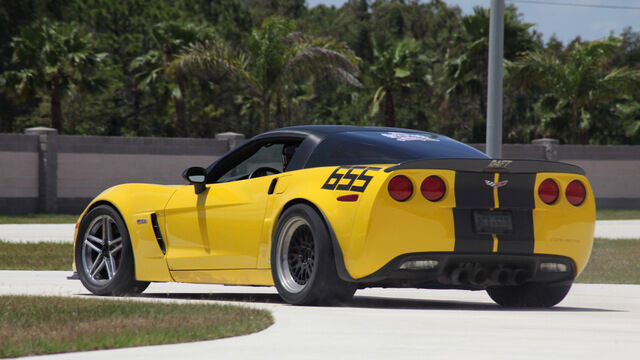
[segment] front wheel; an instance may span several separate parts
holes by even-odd
[[[563,285],[551,285],[535,283],[529,283],[517,286],[498,286],[486,288],[488,294],[497,304],[507,307],[551,307],[561,302],[565,297],[571,288],[571,284]]]
[[[337,274],[330,234],[322,219],[316,211],[307,205],[299,204],[291,207],[283,213],[276,227],[272,241],[271,260],[272,274],[275,285],[281,297],[288,303],[299,305],[318,305],[338,303],[348,301],[353,295],[356,289],[354,285],[341,280]]]
[[[149,282],[136,281],[135,276],[134,259],[127,227],[119,214],[110,206],[102,205],[93,209],[83,218],[79,227],[75,245],[75,258],[77,271],[82,284],[91,292],[98,295],[120,295],[139,294],[148,287]]]

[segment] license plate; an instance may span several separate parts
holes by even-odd
[[[511,233],[513,229],[511,212],[501,211],[473,211],[474,225],[474,229],[476,233],[487,234],[498,234]]]

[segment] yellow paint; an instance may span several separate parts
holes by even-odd
[[[348,273],[354,278],[362,278],[375,272],[399,255],[418,252],[450,252],[454,250],[455,234],[452,209],[456,206],[455,191],[455,172],[448,170],[399,170],[392,173],[383,172],[388,165],[374,165],[382,169],[366,173],[373,177],[364,192],[321,189],[336,167],[321,167],[233,182],[207,185],[208,191],[197,196],[192,186],[164,186],[141,184],[125,184],[106,190],[93,201],[109,201],[120,211],[131,235],[137,280],[174,281],[251,285],[272,285],[270,269],[271,238],[285,207],[295,202],[306,201],[319,210],[336,235]],[[579,273],[584,268],[591,252],[595,219],[595,204],[591,187],[584,176],[558,173],[537,174],[535,190],[545,178],[553,178],[560,187],[561,197],[554,205],[548,205],[539,200],[536,190],[533,217],[536,254],[562,255],[570,257],[577,263]],[[397,175],[407,176],[413,184],[414,193],[405,203],[393,200],[386,189],[391,178]],[[446,194],[440,201],[432,202],[425,199],[420,191],[421,182],[430,175],[438,175],[446,184]],[[587,189],[587,200],[576,208],[569,204],[564,196],[566,185],[575,178],[581,180]],[[155,211],[167,248],[167,254],[163,255],[156,242],[149,217]],[[338,196],[358,193],[359,199],[354,202],[337,201]],[[273,178],[279,178],[274,194],[268,195],[267,191]],[[363,186],[364,180],[355,180],[351,186]],[[137,224],[137,218],[148,218],[147,224]],[[493,252],[497,252],[498,240],[494,234]],[[338,183],[345,186],[351,181],[343,178]],[[499,206],[496,189],[494,191],[495,206]],[[351,172],[358,176],[364,170],[358,169]],[[499,174],[494,174],[494,182],[499,182]]]
[[[212,283],[232,285],[274,286],[270,270],[242,269],[237,270],[209,270],[187,271],[171,271],[171,274],[174,278],[176,282],[195,283]]]
[[[265,211],[267,206],[268,189],[275,175],[208,185],[207,190],[196,195],[192,186],[181,186],[166,205],[166,227],[168,246],[167,259],[170,270],[202,270],[256,268],[260,245],[258,241],[261,237],[264,226]]]
[[[125,184],[112,187],[98,195],[81,215],[82,219],[86,214],[88,209],[96,202],[107,202],[116,208],[122,216],[129,232],[135,260],[135,271],[137,280],[154,281],[173,281],[168,270],[165,257],[159,247],[148,217],[153,212],[157,212],[159,224],[162,225],[163,210],[167,202],[178,187],[143,184]],[[147,224],[137,224],[137,219],[143,217],[148,219]],[[166,236],[161,225],[161,230],[166,241]],[[77,234],[76,238],[84,235]]]
[[[375,185],[378,189],[364,194],[353,225],[353,235],[350,239],[338,236],[341,244],[347,269],[353,278],[364,277],[374,272],[399,255],[415,252],[442,252],[453,251],[455,240],[452,209],[455,205],[454,186],[456,172],[447,170],[403,170],[392,173],[384,173],[369,186]],[[403,175],[409,178],[413,185],[413,194],[407,201],[399,202],[391,198],[387,189],[389,181],[396,175]],[[445,182],[446,192],[443,198],[436,202],[429,201],[421,194],[420,187],[422,181],[432,175],[437,175]]]
[[[535,189],[538,189],[541,182],[548,178],[553,179],[559,187],[560,197],[554,204],[548,205],[541,201],[537,194],[537,190],[535,194],[535,209],[533,213],[534,235],[535,239],[534,254],[547,254],[567,256],[571,258],[577,263],[577,276],[582,272],[591,254],[595,221],[595,203],[592,189],[586,177],[574,174],[552,173],[540,173],[536,175]],[[580,180],[586,187],[586,200],[577,207],[570,204],[565,197],[566,186],[573,180]]]
[[[492,235],[493,243],[493,252],[496,253],[498,252],[498,238],[496,234],[490,234]]]

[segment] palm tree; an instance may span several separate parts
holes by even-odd
[[[345,45],[325,39],[314,40],[300,33],[294,32],[295,28],[292,21],[276,17],[265,19],[260,29],[255,29],[249,37],[247,49],[237,51],[221,41],[199,43],[191,45],[180,55],[175,58],[172,68],[174,72],[184,71],[193,74],[205,74],[209,76],[217,74],[231,74],[249,87],[251,93],[262,108],[262,127],[265,132],[269,129],[272,102],[285,98],[287,89],[311,78],[315,75],[323,75],[338,81],[343,81],[357,86],[361,86],[356,77],[358,70],[356,65],[358,60]]]
[[[481,142],[485,140],[485,118],[487,110],[487,83],[490,13],[489,9],[474,7],[474,14],[461,18],[461,30],[455,42],[460,48],[451,50],[459,55],[447,59],[444,65],[445,71],[445,79],[449,84],[446,94],[447,102],[455,102],[458,108],[473,107],[475,115],[472,119],[470,141]],[[534,24],[522,23],[514,6],[509,6],[505,9],[504,30],[504,60],[515,60],[519,55],[537,48],[535,36],[529,33],[529,29]]]
[[[511,81],[527,85],[539,85],[548,93],[537,103],[545,130],[556,132],[551,136],[558,136],[569,142],[586,144],[589,139],[589,129],[594,128],[597,121],[596,111],[600,106],[610,107],[621,95],[630,93],[630,89],[640,87],[640,72],[623,68],[609,68],[607,64],[609,55],[620,43],[614,40],[583,43],[574,42],[562,60],[552,53],[542,51],[530,52],[509,66]]]
[[[74,87],[79,86],[90,88],[95,87],[99,83],[93,75],[96,68],[106,56],[106,53],[97,53],[92,50],[90,35],[73,23],[51,23],[45,19],[41,24],[23,30],[18,37],[13,38],[11,45],[13,50],[12,63],[17,70],[5,72],[2,77],[3,81],[13,94],[24,99],[32,99],[41,94],[49,95],[50,101],[50,126],[62,134],[63,128],[62,100]]]
[[[377,113],[379,108],[382,107],[382,114],[384,125],[390,127],[394,127],[396,122],[395,115],[395,105],[394,94],[404,88],[408,88],[414,84],[425,83],[425,79],[416,78],[418,63],[427,61],[425,55],[418,55],[420,51],[416,42],[412,39],[406,39],[395,43],[388,41],[380,41],[374,42],[374,57],[375,61],[367,73],[370,75],[376,87],[376,89],[372,104],[372,113]]]
[[[186,112],[185,99],[186,84],[187,80],[182,70],[177,68],[172,74],[168,70],[171,63],[177,55],[190,45],[213,39],[215,34],[210,27],[189,22],[179,21],[168,21],[156,24],[152,27],[151,34],[155,44],[155,49],[149,51],[133,60],[130,65],[131,70],[137,72],[140,79],[139,88],[147,89],[154,84],[160,84],[170,87],[170,93],[173,100],[175,109],[174,122],[174,135],[180,137],[187,136]]]

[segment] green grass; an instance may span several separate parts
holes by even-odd
[[[590,260],[586,268],[577,281],[591,283],[615,283],[640,284],[640,240],[616,240],[596,239]],[[11,243],[0,241],[0,269],[8,270],[70,270],[73,259],[73,246],[69,243]]]
[[[583,273],[578,277],[577,282],[588,283],[605,283],[628,284],[640,284],[640,240],[616,240],[596,239],[590,259]]]
[[[0,269],[7,270],[71,270],[73,259],[73,245],[70,243],[48,243],[44,242],[34,243],[11,243],[0,240]]]
[[[79,215],[59,214],[29,214],[25,215],[0,215],[0,224],[55,224],[76,223],[78,219]]]
[[[273,319],[269,311],[228,305],[208,304],[174,304],[142,302],[138,301],[52,297],[8,296],[0,296],[0,358],[10,357],[138,346],[208,340],[248,334],[262,330],[273,324]]]
[[[624,209],[620,210],[606,209],[597,210],[596,215],[596,220],[636,220],[640,219],[640,210],[636,209]]]

